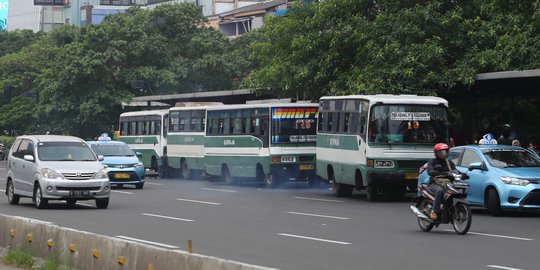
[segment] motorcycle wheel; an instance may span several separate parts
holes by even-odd
[[[472,222],[472,213],[470,209],[469,205],[464,204],[460,203],[455,206],[454,209],[453,217],[452,221],[453,227],[457,235],[462,235],[466,234],[469,230]]]
[[[430,213],[432,208],[431,204],[426,200],[424,199],[420,199],[422,200],[418,203],[417,208],[423,213],[428,216],[429,216]],[[417,218],[418,220],[418,224],[421,230],[427,232],[431,231],[433,228],[435,224],[427,220],[421,218]]]

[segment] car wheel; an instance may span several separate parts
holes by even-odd
[[[10,179],[7,183],[6,193],[7,193],[8,200],[9,204],[15,205],[19,203],[20,197],[20,196],[15,194],[14,192],[14,188],[13,184],[11,180]]]
[[[109,202],[109,198],[104,198],[106,199],[96,199],[96,205],[98,209],[104,209],[108,207]]]
[[[138,183],[140,184],[135,184],[136,189],[142,189],[144,185],[144,183]]]
[[[502,212],[500,204],[500,198],[497,191],[493,188],[490,188],[488,192],[488,202],[487,207],[489,210],[491,215],[494,216],[500,216]]]
[[[76,204],[77,200],[75,199],[67,199],[66,202],[68,205],[72,205]]]
[[[48,199],[43,198],[42,191],[40,186],[38,183],[34,189],[34,202],[35,206],[39,209],[43,209],[47,207],[48,203]]]

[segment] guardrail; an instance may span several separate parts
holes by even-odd
[[[9,216],[0,214],[0,247],[21,248],[37,257],[49,260],[57,260],[60,264],[77,269],[108,269],[113,270],[118,269],[175,270],[179,269],[194,270],[213,270],[217,269],[232,270],[272,270],[268,268],[199,254],[194,254],[179,250],[170,250],[136,242],[132,242],[124,240],[49,224],[26,218]]]

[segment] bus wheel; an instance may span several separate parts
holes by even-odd
[[[222,182],[226,183],[227,184],[233,184],[234,181],[231,175],[230,174],[229,170],[226,164],[222,166],[221,178]]]
[[[309,178],[308,183],[310,188],[320,188],[322,180],[321,182],[321,180],[318,176],[314,176]]]
[[[150,167],[154,172],[158,172],[158,168],[157,159],[156,160],[155,156],[153,156],[151,162],[151,167]]]
[[[378,196],[378,188],[372,184],[369,184],[366,189],[367,200],[370,201],[376,201]]]
[[[266,174],[265,176],[264,171],[261,164],[257,164],[256,169],[256,180],[259,182],[264,182],[266,179]]]
[[[189,168],[186,160],[183,160],[181,166],[181,177],[186,180],[190,179],[191,177],[190,170]]]
[[[266,178],[266,184],[267,188],[277,188],[280,184],[280,182],[277,177],[276,179],[271,172]]]
[[[353,189],[353,187],[354,186],[336,182],[334,174],[333,170],[329,171],[329,175],[328,180],[333,183],[333,189],[337,197],[348,197],[352,195]]]
[[[158,171],[160,179],[161,178],[168,178],[170,175],[169,171],[169,167],[165,165],[164,165],[160,167],[159,167]]]

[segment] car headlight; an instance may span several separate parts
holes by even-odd
[[[500,177],[500,178],[505,184],[514,185],[525,186],[531,183],[530,182],[530,181],[523,179],[511,177],[503,176]]]
[[[63,175],[53,170],[47,168],[43,168],[41,171],[41,173],[45,178],[50,179],[65,179]]]
[[[138,163],[133,166],[138,169],[139,168],[144,168],[144,167],[143,163]]]
[[[103,169],[101,170],[95,174],[92,178],[95,179],[104,179],[108,178],[107,170],[105,169]]]

